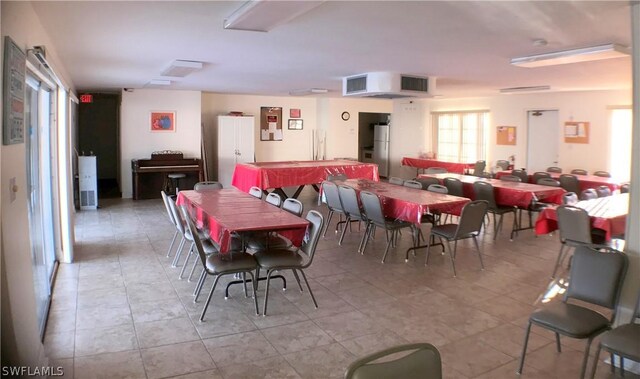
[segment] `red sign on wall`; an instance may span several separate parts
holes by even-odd
[[[91,94],[82,94],[80,97],[80,102],[83,103],[92,103],[93,101],[93,95]]]

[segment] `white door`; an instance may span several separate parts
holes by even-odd
[[[527,163],[526,168],[531,173],[538,171],[545,171],[549,166],[559,166],[559,151],[560,127],[558,114],[558,110],[538,110],[534,111],[528,111],[527,117],[528,121],[528,132]],[[516,168],[520,168],[520,164],[516,161]]]
[[[235,168],[237,147],[236,149],[236,117],[220,116],[218,119],[218,180],[225,188],[230,186],[233,173]]]
[[[236,163],[241,163],[254,162],[255,154],[254,117],[243,117],[238,119],[238,124],[236,128],[236,140],[237,152]]]

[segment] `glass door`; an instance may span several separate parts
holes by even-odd
[[[28,74],[26,81],[25,122],[28,129],[26,144],[26,154],[29,220],[36,298],[37,315],[41,334],[44,332],[51,294],[51,281],[56,259],[53,207],[53,172],[52,167],[55,161],[53,146],[53,131],[54,122],[55,98],[51,87]]]

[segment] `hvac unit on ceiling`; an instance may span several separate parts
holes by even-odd
[[[435,93],[435,78],[387,72],[370,72],[362,74],[356,75],[343,78],[343,96],[363,97],[393,99],[411,97],[432,97]]]

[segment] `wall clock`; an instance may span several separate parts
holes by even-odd
[[[345,111],[341,115],[342,120],[347,121],[350,119],[350,113]]]

